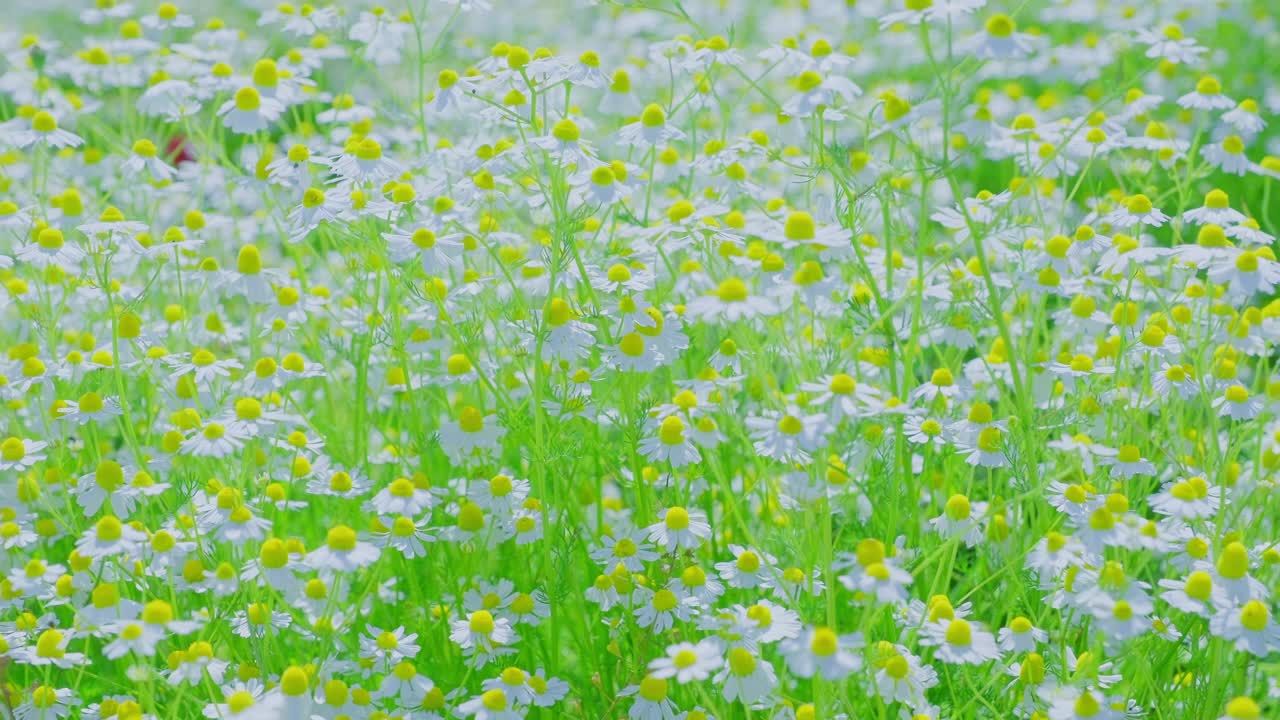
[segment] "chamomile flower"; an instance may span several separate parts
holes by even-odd
[[[874,645],[875,684],[877,694],[887,702],[897,701],[916,707],[926,705],[924,691],[938,683],[937,674],[931,667],[921,662],[920,658],[910,652],[906,647],[885,641],[880,641]]]
[[[367,635],[361,637],[361,653],[381,664],[392,666],[403,660],[416,657],[421,647],[414,642],[419,635],[412,633],[406,633],[402,626],[393,630],[383,630],[373,625],[368,625],[365,629]]]
[[[464,457],[474,453],[495,450],[498,446],[498,442],[506,431],[498,422],[495,415],[486,415],[475,406],[467,405],[459,411],[457,420],[444,424],[440,430],[441,443],[452,456]]]
[[[55,149],[80,146],[84,141],[79,135],[60,128],[57,120],[53,114],[42,109],[31,116],[29,128],[11,133],[7,139],[9,143],[21,149],[42,145],[48,148]]]
[[[685,138],[685,133],[668,122],[667,112],[660,105],[652,103],[644,107],[639,119],[623,127],[618,134],[618,140],[624,144],[649,148]]]
[[[644,438],[641,442],[639,450],[649,461],[670,462],[673,467],[681,467],[701,461],[701,454],[698,448],[693,442],[693,432],[686,432],[686,422],[679,415],[669,415],[657,424],[657,435]]]
[[[987,18],[983,25],[983,31],[974,35],[968,44],[968,50],[978,58],[990,60],[1024,57],[1033,51],[1034,37],[1027,33],[1018,32],[1015,20],[1007,14],[997,13]]]
[[[1243,222],[1246,218],[1242,213],[1230,207],[1228,194],[1219,189],[1215,189],[1206,194],[1201,207],[1192,209],[1183,213],[1182,218],[1188,222],[1201,225],[1210,224],[1222,226],[1227,226]]]
[[[1225,594],[1219,589],[1214,587],[1213,578],[1209,573],[1203,570],[1197,570],[1190,573],[1184,580],[1170,579],[1166,578],[1159,581],[1159,586],[1164,589],[1160,596],[1162,600],[1178,610],[1195,614],[1207,619],[1213,616],[1217,608],[1228,605]]]
[[[1138,29],[1136,38],[1138,42],[1148,46],[1145,54],[1147,58],[1162,59],[1174,64],[1194,63],[1207,49],[1192,38],[1186,36],[1182,27],[1176,24],[1167,24],[1162,27]]]
[[[1240,606],[1230,605],[1218,609],[1209,621],[1210,630],[1215,635],[1233,643],[1237,650],[1259,657],[1265,657],[1276,650],[1280,643],[1280,628],[1276,625],[1270,608],[1261,600],[1250,600]]]
[[[982,664],[997,657],[1000,653],[994,637],[979,624],[960,618],[945,620],[936,625],[927,625],[925,629],[926,635],[923,642],[937,647],[936,658],[950,664]]]
[[[1247,296],[1257,292],[1269,293],[1280,280],[1280,264],[1266,255],[1252,250],[1241,250],[1225,253],[1210,262],[1208,271],[1209,277],[1215,283],[1226,286],[1231,293],[1238,296]]]
[[[734,544],[730,544],[729,549],[735,559],[731,562],[716,563],[716,569],[729,587],[746,589],[771,587],[774,581],[776,558],[766,553]]]
[[[687,622],[692,618],[695,604],[692,598],[678,596],[672,590],[665,588],[652,591],[642,587],[636,587],[631,602],[635,608],[633,612],[637,626],[650,629],[654,633],[661,634],[672,628],[676,622]]]
[[[623,697],[636,696],[628,712],[628,717],[632,720],[676,720],[677,710],[673,702],[668,698],[669,680],[648,674],[641,679],[638,685],[631,685],[622,689],[618,694]]]
[[[740,702],[751,705],[762,700],[775,689],[778,680],[772,664],[743,647],[733,647],[728,650],[725,664],[714,679],[722,686],[721,697],[727,702]]]
[[[648,665],[651,677],[662,679],[673,678],[680,683],[699,682],[705,680],[722,666],[724,651],[719,642],[712,638],[705,638],[697,643],[681,642],[667,647],[664,656],[651,661]]]
[[[20,262],[29,264],[39,269],[55,267],[65,270],[74,270],[80,265],[86,254],[77,243],[68,240],[60,229],[46,227],[40,230],[32,242],[20,247],[15,254],[16,259]]]
[[[1251,139],[1266,128],[1267,122],[1261,115],[1257,101],[1247,98],[1221,116],[1221,120],[1225,123],[1226,128],[1245,139]]]
[[[518,640],[519,636],[510,626],[510,622],[505,618],[493,616],[490,612],[483,610],[476,610],[465,617],[452,621],[450,625],[450,640],[459,646],[469,656],[476,667],[481,667],[494,658],[513,653],[515,649],[507,647]]]
[[[703,541],[711,536],[711,527],[707,522],[707,516],[699,510],[690,510],[680,506],[673,506],[659,512],[659,521],[645,528],[649,538],[668,552],[673,552],[679,549],[689,549],[698,547]]]
[[[1164,225],[1170,217],[1154,206],[1150,199],[1146,195],[1138,194],[1128,198],[1124,201],[1123,206],[1106,216],[1106,221],[1118,227],[1129,228],[1141,225],[1148,225],[1154,227],[1159,227]]]
[[[255,87],[246,85],[236,90],[232,99],[226,101],[220,106],[218,113],[223,119],[224,125],[234,133],[243,134],[254,134],[266,129],[277,120],[284,111],[285,107],[280,101],[272,97],[264,97]]]
[[[159,150],[151,140],[143,138],[133,144],[131,157],[122,165],[123,169],[131,173],[139,173],[146,170],[154,180],[163,181],[170,179],[177,173],[176,169],[167,163],[159,155]]]
[[[10,436],[0,443],[0,470],[13,471],[23,471],[46,459],[43,451],[49,443]]]
[[[799,677],[811,677],[818,673],[826,680],[840,681],[862,667],[862,659],[856,652],[861,646],[861,635],[839,635],[829,628],[815,626],[796,638],[783,642],[780,647],[789,669]]]
[[[972,547],[983,538],[983,520],[988,508],[987,503],[982,502],[972,503],[967,496],[960,494],[953,494],[946,502],[943,513],[930,521],[936,531],[944,538],[961,538],[967,546]]]
[[[1239,135],[1229,135],[1216,142],[1208,145],[1201,149],[1201,155],[1210,164],[1229,174],[1242,176],[1247,174],[1253,164],[1245,153],[1245,142]]]
[[[352,572],[375,562],[379,556],[377,548],[371,544],[361,540],[353,529],[344,525],[337,525],[328,530],[324,544],[308,553],[306,560],[307,564],[318,569],[326,569],[342,572]]]
[[[784,411],[770,411],[761,416],[749,417],[745,423],[751,432],[755,450],[761,456],[784,462],[807,462],[810,458],[809,453],[817,448],[824,437],[828,419],[824,413],[806,414],[798,408],[789,408]]]
[[[1200,110],[1223,110],[1234,107],[1237,102],[1222,94],[1221,82],[1215,76],[1205,75],[1198,80],[1194,91],[1186,94],[1178,99],[1178,105],[1184,108]]]

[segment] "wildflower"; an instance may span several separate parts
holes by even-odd
[[[676,717],[675,705],[668,697],[669,685],[666,679],[656,677],[651,674],[641,679],[639,685],[629,686],[620,691],[619,695],[625,697],[634,695],[636,698],[628,712],[628,717],[634,720],[665,720]]]
[[[462,648],[473,661],[476,667],[481,667],[492,659],[515,652],[514,648],[506,647],[519,640],[519,635],[511,628],[508,619],[496,617],[486,610],[476,610],[465,617],[452,621],[450,628],[450,640]]]
[[[1203,570],[1196,570],[1188,575],[1184,581],[1169,579],[1160,580],[1159,585],[1166,590],[1160,595],[1164,601],[1179,610],[1199,615],[1207,619],[1213,615],[1215,609],[1227,604],[1225,593],[1214,587],[1212,576]]]
[[[697,510],[691,511],[679,506],[674,506],[659,512],[659,521],[647,527],[648,538],[670,552],[685,548],[695,548],[711,535],[711,528],[707,521],[705,514]]]
[[[44,228],[39,231],[34,241],[19,248],[15,256],[19,261],[30,264],[37,268],[57,267],[66,270],[73,270],[78,267],[85,256],[84,252],[76,243],[68,241],[60,230],[53,228]]]
[[[464,457],[478,450],[482,451],[495,449],[505,430],[497,421],[494,415],[484,415],[478,408],[469,405],[462,407],[457,422],[447,424],[440,429],[442,443],[450,454],[459,457]]]
[[[1022,616],[1017,616],[998,632],[998,643],[1003,652],[1034,652],[1040,643],[1044,643],[1048,638],[1048,633],[1042,629],[1034,627],[1030,620]]]
[[[724,280],[713,290],[691,302],[685,311],[695,318],[706,321],[722,320],[728,322],[735,322],[743,318],[764,317],[774,314],[778,311],[777,305],[770,299],[753,294],[743,279],[731,277]]]
[[[982,539],[983,528],[981,521],[987,510],[987,504],[981,502],[974,504],[963,494],[954,494],[947,500],[943,514],[930,521],[940,535],[946,538],[960,537],[971,548]]]
[[[277,695],[267,693],[260,682],[246,682],[238,681],[222,688],[223,702],[206,704],[203,715],[209,719],[230,718],[237,720],[258,720],[278,715],[281,698]]]
[[[639,120],[625,126],[618,134],[619,141],[627,145],[651,147],[664,144],[676,140],[686,137],[682,131],[668,124],[667,112],[659,105],[652,103],[644,107]]]
[[[60,128],[57,120],[53,114],[43,109],[31,115],[29,129],[11,133],[8,139],[10,143],[19,148],[26,148],[40,144],[52,149],[80,146],[84,141],[79,135]]]
[[[715,681],[722,685],[721,696],[728,702],[740,701],[746,704],[752,704],[761,700],[773,690],[777,683],[777,677],[771,664],[742,647],[735,647],[728,650],[725,665],[715,677]]]
[[[1142,457],[1140,449],[1134,445],[1121,445],[1115,457],[1109,457],[1103,464],[1110,465],[1112,476],[1122,478],[1132,477],[1136,475],[1153,475],[1157,472],[1154,464]]]
[[[1220,189],[1215,189],[1207,193],[1202,206],[1183,213],[1183,219],[1189,222],[1197,224],[1212,224],[1222,226],[1232,225],[1244,221],[1246,217],[1241,213],[1231,208],[1228,195]]]
[[[233,132],[241,134],[252,134],[264,130],[277,120],[284,110],[284,105],[275,98],[262,96],[258,89],[252,86],[244,86],[235,91],[233,98],[223,103],[217,113],[224,118],[224,124]]]
[[[1159,227],[1163,225],[1169,220],[1169,216],[1153,206],[1152,202],[1146,195],[1138,194],[1125,199],[1123,208],[1114,211],[1106,217],[1106,221],[1118,227],[1128,228],[1140,225],[1148,225],[1154,227]]]
[[[1260,600],[1250,600],[1241,606],[1220,608],[1210,619],[1210,630],[1217,636],[1232,642],[1238,650],[1262,657],[1275,651],[1280,635],[1269,608]]]
[[[25,470],[45,459],[45,455],[41,452],[48,444],[44,442],[9,436],[0,445],[0,470]]]
[[[658,427],[658,437],[648,437],[641,441],[640,452],[651,461],[669,461],[675,467],[680,467],[701,461],[701,454],[698,449],[692,442],[692,438],[686,436],[685,423],[678,415],[670,415],[662,420]]]
[[[937,658],[950,664],[982,664],[998,656],[999,652],[994,636],[984,630],[981,626],[961,618],[956,618],[933,626],[927,626],[926,643],[937,646]]]
[[[140,139],[133,144],[132,154],[122,167],[129,172],[136,173],[145,169],[154,179],[163,181],[172,178],[177,171],[158,156],[158,149],[154,143],[147,139]]]
[[[324,544],[309,553],[306,562],[317,569],[328,569],[344,572],[350,572],[371,564],[377,560],[380,552],[371,544],[360,540],[356,532],[348,526],[338,525],[329,530]]]
[[[1257,702],[1251,698],[1244,696],[1238,696],[1229,701],[1226,705],[1225,712],[1218,720],[1255,720],[1262,717],[1261,710]]]
[[[1230,292],[1236,295],[1248,296],[1256,292],[1269,293],[1280,280],[1280,264],[1263,254],[1250,250],[1245,250],[1225,254],[1209,264],[1209,277],[1215,283],[1227,286]]]
[[[809,677],[819,672],[826,680],[841,680],[862,666],[861,658],[853,652],[860,645],[861,637],[854,635],[839,636],[829,628],[817,627],[795,639],[784,642],[782,648],[789,668],[799,677]]]
[[[969,43],[969,51],[979,58],[989,59],[1019,58],[1027,55],[1033,50],[1033,37],[1026,33],[1017,32],[1017,23],[1008,15],[999,13],[989,17],[984,23],[982,32],[975,35]]]
[[[667,647],[665,656],[654,660],[649,663],[650,676],[659,679],[675,678],[678,683],[700,682],[710,677],[712,673],[719,669],[723,661],[723,650],[715,639],[704,639],[696,643],[681,642]]]
[[[1159,28],[1143,28],[1138,30],[1136,39],[1140,43],[1147,45],[1146,57],[1163,59],[1175,64],[1194,63],[1202,53],[1208,49],[1198,44],[1194,38],[1186,37],[1181,26],[1174,24],[1169,24]]]
[[[816,449],[825,434],[827,419],[824,414],[803,414],[799,409],[791,408],[784,412],[772,411],[763,416],[747,418],[747,426],[751,430],[756,452],[762,456],[785,462],[807,462],[810,457],[809,452]]]
[[[637,606],[634,613],[638,627],[649,628],[656,633],[661,633],[670,629],[676,621],[686,622],[691,618],[693,601],[689,598],[681,598],[665,587],[652,592],[637,586],[632,603]]]
[[[1248,173],[1252,163],[1245,154],[1245,145],[1243,139],[1237,135],[1228,135],[1219,142],[1208,145],[1201,150],[1201,154],[1207,162],[1229,174],[1238,175],[1244,175]]]
[[[937,673],[903,646],[890,643],[886,641],[879,641],[873,647],[876,670],[875,674],[876,692],[887,702],[902,702],[917,707],[925,704],[924,690],[937,684]]]

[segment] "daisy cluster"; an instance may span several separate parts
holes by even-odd
[[[1030,0],[576,0],[354,0],[343,2],[51,0],[6,3],[0,53],[0,717],[15,720],[825,719],[1246,720],[1280,716],[1280,396],[1277,228],[1280,223],[1280,32],[1274,0]]]

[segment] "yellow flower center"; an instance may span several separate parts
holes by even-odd
[[[1091,717],[1095,716],[1102,710],[1099,702],[1092,693],[1085,691],[1077,698],[1072,709],[1078,717]]]
[[[36,132],[45,133],[51,133],[58,129],[58,123],[52,114],[46,111],[38,111],[32,118],[32,127]]]
[[[469,631],[484,635],[488,635],[494,631],[494,619],[491,613],[485,610],[477,610],[469,617]]]
[[[747,286],[741,279],[735,278],[730,278],[721,282],[717,289],[717,294],[722,302],[740,302],[744,301],[748,298],[749,292]]]
[[[948,626],[945,636],[947,642],[952,645],[963,646],[969,646],[972,642],[972,629],[970,624],[966,621],[962,619],[953,619]]]
[[[665,123],[666,115],[664,110],[658,104],[649,104],[644,109],[641,116],[641,121],[644,126],[651,127],[662,127]]]
[[[962,494],[954,494],[947,500],[945,508],[945,514],[951,519],[957,521],[968,519],[971,515],[971,504],[968,498]]]
[[[52,228],[46,228],[41,230],[37,236],[37,243],[42,247],[51,250],[56,250],[62,248],[65,243],[63,233],[59,230]]]
[[[662,701],[667,697],[668,689],[668,683],[666,679],[655,678],[651,676],[647,676],[641,680],[638,692],[641,697],[648,701],[656,703]]]
[[[242,690],[234,693],[227,698],[227,703],[232,713],[240,713],[253,706],[255,701],[251,693]]]
[[[682,507],[677,506],[668,508],[664,521],[666,527],[671,530],[682,530],[688,528],[690,524],[690,517],[687,511]]]
[[[1008,37],[1015,31],[1016,25],[1013,19],[1005,14],[1002,13],[991,16],[985,23],[985,28],[988,34],[997,37]]]
[[[803,424],[801,420],[791,415],[785,415],[779,421],[777,427],[783,433],[789,435],[796,435],[802,432],[803,428]]]
[[[660,440],[664,443],[670,445],[681,445],[684,441],[683,435],[685,424],[679,417],[672,415],[663,420],[659,432]]]
[[[0,458],[7,462],[16,462],[21,460],[26,456],[25,444],[22,440],[14,437],[9,437],[0,444]]]
[[[497,711],[505,710],[507,707],[507,698],[504,691],[500,688],[497,688],[484,692],[481,697],[482,703],[484,707],[490,710]]]
[[[827,628],[817,628],[814,633],[811,643],[811,651],[816,655],[826,657],[835,654],[838,648],[838,638],[835,632]]]
[[[349,552],[355,549],[357,544],[357,534],[353,529],[347,526],[340,525],[329,530],[327,534],[326,543],[329,548],[333,550]]]
[[[1253,632],[1260,632],[1268,626],[1270,612],[1266,605],[1257,600],[1250,600],[1241,608],[1240,615],[1240,622],[1247,629]]]
[[[728,659],[730,670],[736,675],[741,677],[751,675],[755,671],[757,664],[756,658],[747,650],[741,647],[737,647],[730,650]]]
[[[670,611],[678,605],[678,600],[673,592],[668,589],[664,588],[657,591],[653,597],[652,601],[652,605],[654,609],[660,612]]]
[[[113,516],[105,516],[97,522],[95,527],[97,538],[102,541],[109,542],[113,542],[120,539],[123,535],[123,526],[120,520]]]
[[[1131,214],[1144,215],[1151,212],[1154,206],[1151,201],[1145,194],[1138,194],[1129,198],[1126,204],[1126,208]]]
[[[238,89],[234,95],[234,102],[236,109],[245,112],[250,112],[258,110],[261,105],[261,98],[259,93],[256,88],[249,86]]]
[[[784,234],[787,239],[795,241],[811,240],[816,236],[815,223],[811,215],[805,212],[791,212],[786,219],[784,229]]]
[[[480,432],[484,427],[484,417],[480,410],[472,406],[465,406],[460,413],[459,425],[464,432],[473,433]]]
[[[1248,574],[1249,559],[1246,547],[1241,542],[1231,542],[1224,549],[1217,563],[1217,571],[1223,578],[1232,579],[1244,578]]]

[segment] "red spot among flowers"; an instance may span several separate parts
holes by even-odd
[[[194,162],[196,159],[190,145],[184,135],[180,134],[176,134],[167,141],[165,155],[172,159],[172,164],[176,166],[186,162]]]

